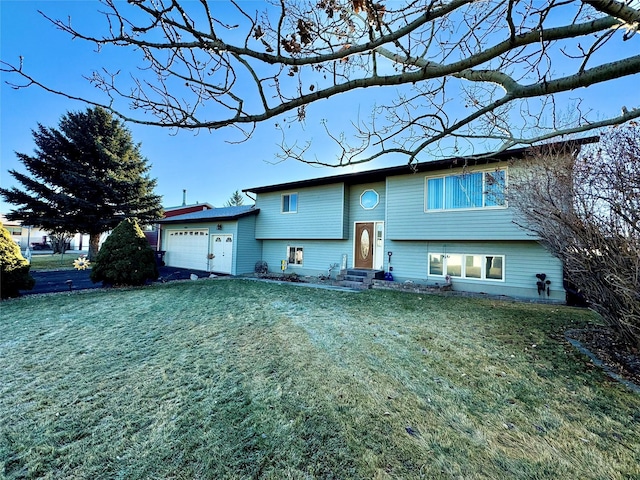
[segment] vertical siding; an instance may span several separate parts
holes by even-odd
[[[262,259],[262,242],[255,239],[255,231],[256,215],[252,215],[247,217],[243,217],[237,220],[237,235],[235,239],[234,264],[234,269],[233,273],[237,275],[254,272],[256,262]]]
[[[347,240],[350,236],[351,226],[351,220],[350,218],[352,209],[350,204],[351,186],[345,184],[343,190],[343,196],[344,212],[342,220],[343,220],[343,234],[342,238]]]
[[[343,239],[345,235],[344,226],[345,202],[344,183],[337,183],[322,186],[303,188],[297,190],[262,193],[257,195],[256,207],[260,209],[256,225],[256,239]],[[297,213],[281,213],[282,194],[298,193]]]
[[[394,279],[398,281],[412,280],[423,283],[444,283],[443,276],[429,276],[427,268],[428,260],[427,253],[493,254],[505,256],[505,282],[456,278],[452,281],[454,290],[500,294],[518,297],[538,298],[535,274],[545,273],[550,281],[551,298],[555,300],[565,300],[563,285],[562,266],[561,262],[552,256],[537,242],[529,241],[507,242],[483,242],[399,241],[388,241],[387,250],[393,251],[392,262]]]
[[[467,210],[453,210],[433,212],[425,212],[425,177],[430,176],[438,176],[461,173],[463,169],[455,169],[423,174],[414,174],[389,177],[387,181],[387,237],[398,240],[530,240],[531,236],[514,224],[512,208],[494,208]]]

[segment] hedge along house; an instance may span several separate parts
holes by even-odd
[[[166,218],[160,221],[161,229],[161,249],[165,252],[164,259],[166,265],[176,267],[223,274],[237,275],[254,272],[256,262],[260,260],[262,255],[261,243],[254,236],[256,217],[259,211],[255,206],[239,206],[235,207],[214,208]]]
[[[346,269],[391,271],[395,281],[410,281],[427,284],[443,284],[450,278],[454,290],[532,298],[539,298],[537,275],[544,274],[549,286],[548,296],[555,300],[565,300],[562,264],[528,233],[513,223],[514,209],[509,206],[506,194],[510,175],[517,174],[517,160],[529,156],[530,150],[522,148],[480,158],[454,158],[417,164],[413,170],[408,165],[253,188],[242,191],[255,194],[260,213],[256,219],[255,238],[262,242],[262,260],[267,262],[270,271],[279,271],[282,260],[287,260],[287,271],[307,275],[316,275]],[[555,144],[577,148],[582,143],[592,143],[594,138],[570,144]]]

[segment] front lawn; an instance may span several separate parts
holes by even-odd
[[[0,473],[9,478],[157,478],[382,479],[453,478],[476,479],[623,479],[640,477],[640,397],[609,379],[564,341],[562,332],[597,320],[589,311],[563,307],[381,291],[353,293],[241,280],[200,280],[124,290],[107,290],[31,297],[3,302],[0,308]]]
[[[74,268],[73,262],[78,259],[78,253],[74,252],[75,253],[55,254],[33,254],[30,262],[32,271],[36,270],[40,271],[45,270],[70,270]]]

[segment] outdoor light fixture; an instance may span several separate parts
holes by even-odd
[[[222,224],[217,224],[217,230],[222,230]]]

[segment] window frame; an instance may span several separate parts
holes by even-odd
[[[448,275],[448,270],[447,259],[454,255],[461,256],[460,275],[449,275],[454,279],[477,281],[482,281],[504,283],[506,280],[506,270],[505,265],[506,255],[502,254],[472,253],[464,253],[452,252],[444,253],[435,251],[427,253],[427,276],[444,277]],[[501,259],[502,278],[489,278],[486,266],[488,258],[496,259],[497,258]],[[480,272],[480,277],[467,276],[466,272],[467,266],[467,257],[481,257]],[[431,273],[432,256],[440,257],[442,259],[441,268],[442,274]]]
[[[443,212],[470,211],[492,209],[504,209],[508,208],[508,203],[506,197],[506,191],[508,184],[508,167],[476,170],[452,174],[443,174],[431,176],[425,176],[424,185],[424,201],[423,205],[424,213]],[[477,174],[482,173],[482,206],[457,208],[447,208],[447,197],[446,178]],[[490,193],[490,189],[487,184],[487,174],[492,174],[496,172],[504,172],[504,197],[502,205],[487,205],[487,198]],[[428,186],[429,180],[436,180],[441,178],[442,184],[442,197],[439,203],[443,206],[440,208],[429,208],[429,188]]]
[[[281,194],[281,200],[280,204],[281,208],[281,214],[294,214],[298,212],[298,206],[299,196],[298,192],[289,192]],[[291,210],[291,197],[295,195],[295,210]],[[285,208],[285,197],[289,197],[288,204],[289,209],[285,211],[284,206]]]
[[[286,256],[287,262],[287,266],[300,267],[304,267],[304,247],[299,245],[287,245]],[[292,248],[294,251],[294,261],[297,253],[299,250],[301,254],[300,264],[296,262],[292,263],[289,261],[291,257],[291,252]]]
[[[380,194],[374,189],[366,189],[361,193],[359,202],[361,207],[365,210],[372,210],[376,208],[379,205],[380,201]],[[369,192],[373,192],[374,195],[375,193],[376,199],[375,203],[373,206],[367,207],[363,204],[363,196]]]

